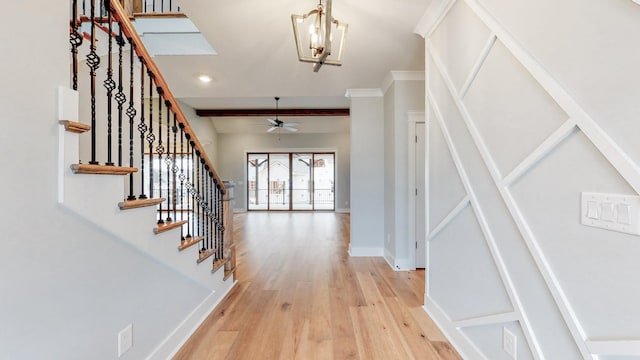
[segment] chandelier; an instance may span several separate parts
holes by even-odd
[[[313,69],[316,73],[323,64],[340,66],[348,25],[340,22],[332,17],[332,12],[331,0],[326,0],[325,5],[320,1],[316,8],[306,14],[300,15],[291,15],[298,56],[299,61],[313,63]]]

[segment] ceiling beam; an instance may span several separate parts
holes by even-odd
[[[196,109],[196,115],[203,117],[242,117],[265,116],[275,116],[275,109],[272,108],[268,109]],[[319,109],[278,109],[278,116],[349,116],[350,112],[349,108],[333,108],[329,109],[325,108]]]

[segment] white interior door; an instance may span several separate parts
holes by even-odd
[[[425,248],[426,232],[425,221],[426,223],[425,212],[425,134],[425,123],[415,123],[416,140],[415,155],[415,178],[416,190],[415,213],[415,217],[416,261],[415,259],[416,268],[426,268],[426,252]]]

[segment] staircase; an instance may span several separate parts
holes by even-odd
[[[182,331],[163,345],[169,348],[179,346],[235,284],[235,250],[232,237],[232,213],[225,184],[219,177],[165,81],[142,42],[120,1],[73,0],[70,32],[72,77],[70,86],[59,88],[59,156],[58,201],[62,206],[206,288],[211,290],[211,295],[184,325]]]

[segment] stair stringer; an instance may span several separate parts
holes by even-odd
[[[179,228],[158,234],[152,231],[157,219],[155,207],[138,208],[122,211],[117,205],[124,197],[126,177],[115,175],[74,174],[69,166],[79,161],[79,134],[68,132],[60,125],[58,202],[73,212],[96,225],[194,281],[215,292],[226,293],[233,285],[233,281],[224,281],[224,271],[211,272],[213,262],[208,260],[197,265],[198,252],[197,245],[178,252],[180,235]]]

